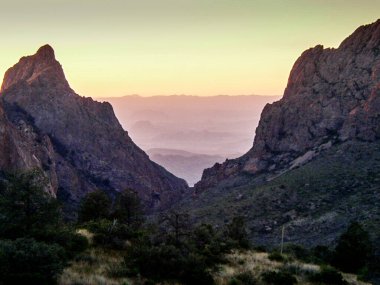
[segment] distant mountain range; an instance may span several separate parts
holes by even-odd
[[[119,120],[134,141],[144,150],[148,152],[153,160],[161,164],[176,175],[186,180],[191,185],[200,180],[203,169],[222,161],[240,156],[252,146],[252,142],[261,112],[265,105],[279,99],[279,96],[260,96],[256,95],[244,96],[229,96],[225,95],[206,97],[179,95],[167,96],[142,97],[135,95],[116,98],[104,98],[100,99],[111,103]],[[192,153],[191,157],[177,151]],[[154,153],[150,152],[154,148]]]

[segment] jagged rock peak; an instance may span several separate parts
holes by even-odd
[[[37,50],[36,54],[30,56],[22,57],[18,63],[8,70],[5,74],[1,90],[1,92],[17,84],[23,83],[28,85],[37,84],[61,89],[63,91],[72,91],[66,79],[61,65],[55,58],[54,49],[49,45],[44,45]]]
[[[54,49],[48,44],[45,45],[39,48],[36,54],[38,56],[43,59],[48,60],[55,60],[55,56]]]
[[[263,111],[257,128],[253,146],[249,152],[238,159],[232,160],[205,170],[201,181],[195,185],[196,189],[204,189],[215,186],[221,181],[243,173],[256,174],[271,171],[280,173],[290,168],[310,160],[325,148],[344,141],[357,139],[370,142],[380,139],[380,20],[371,24],[360,27],[340,44],[338,48],[324,48],[321,44],[305,51],[296,61],[290,73],[289,80],[282,99],[272,104],[268,104]]]

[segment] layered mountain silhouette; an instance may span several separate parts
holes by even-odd
[[[180,197],[187,188],[186,182],[176,177],[154,162],[138,147],[134,143],[123,129],[116,118],[110,103],[98,103],[92,99],[79,96],[70,88],[60,64],[55,58],[54,51],[48,44],[39,49],[35,55],[24,57],[14,66],[6,72],[1,89],[0,122],[0,141],[3,151],[0,156],[0,168],[4,171],[35,168],[43,170],[49,179],[49,190],[64,202],[67,211],[73,209],[87,192],[100,188],[112,193],[128,188],[136,190],[147,205],[154,208],[167,206]]]

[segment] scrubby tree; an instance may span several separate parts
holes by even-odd
[[[332,258],[333,264],[335,266],[343,271],[356,273],[360,269],[365,266],[372,253],[372,247],[370,239],[368,232],[364,230],[360,224],[354,221],[348,228],[346,232],[342,234],[339,239]]]
[[[97,190],[89,193],[82,199],[78,214],[78,221],[81,223],[100,220],[109,218],[111,207],[111,200],[106,193],[101,190]]]
[[[0,238],[15,238],[25,236],[32,236],[49,229],[58,227],[61,222],[61,211],[57,200],[44,190],[46,186],[46,179],[41,171],[35,170],[31,171],[9,174],[6,180],[2,181],[0,188]]]
[[[0,188],[0,284],[54,284],[58,275],[62,270],[67,261],[86,248],[87,244],[87,239],[75,233],[74,229],[64,225],[60,208],[58,203],[54,197],[46,191],[46,177],[39,171],[34,170],[7,175],[2,181]]]
[[[188,214],[180,211],[178,211],[173,210],[161,216],[160,219],[161,226],[165,227],[165,232],[168,232],[176,244],[180,244],[180,243],[184,237],[188,236],[191,228],[190,218]]]
[[[247,230],[245,221],[243,217],[234,217],[231,223],[227,224],[225,232],[225,236],[228,241],[231,242],[231,246],[234,247],[249,248],[250,246]]]
[[[13,241],[9,240],[0,240],[0,284],[22,284],[41,285],[56,284],[56,280],[59,274],[63,271],[65,264],[65,252],[63,248],[56,244],[47,244],[43,242],[37,242],[36,240],[28,238],[21,238]]]
[[[137,192],[128,188],[118,194],[114,204],[112,216],[115,219],[120,223],[126,224],[129,227],[136,228],[140,226],[143,221],[143,213],[141,204],[140,199]]]

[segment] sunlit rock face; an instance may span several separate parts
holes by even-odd
[[[294,64],[282,99],[272,104],[268,104],[263,110],[252,149],[245,155],[237,159],[227,161],[204,171],[201,181],[196,184],[196,190],[202,190],[216,185],[221,181],[243,173],[256,174],[263,171],[285,169],[290,167],[309,151],[313,152],[313,156],[318,155],[319,151],[338,142],[355,139],[367,141],[377,140],[380,136],[380,20],[372,24],[360,27],[336,49],[325,49],[319,45],[304,52]]]
[[[62,67],[55,58],[54,50],[47,45],[40,48],[35,55],[21,58],[19,62],[6,72],[1,91],[1,97],[6,119],[15,128],[30,128],[37,134],[40,142],[36,142],[37,147],[45,143],[49,156],[50,162],[44,166],[52,181],[56,177],[58,183],[53,183],[57,196],[65,202],[67,210],[74,209],[83,195],[88,192],[100,188],[113,193],[128,187],[136,190],[149,208],[160,208],[168,206],[180,197],[187,188],[186,182],[176,177],[154,162],[138,147],[134,143],[122,128],[115,116],[110,103],[99,103],[90,98],[85,98],[78,95],[71,89],[65,77]],[[31,155],[41,161],[42,154],[34,151]],[[18,144],[23,139],[13,137]]]

